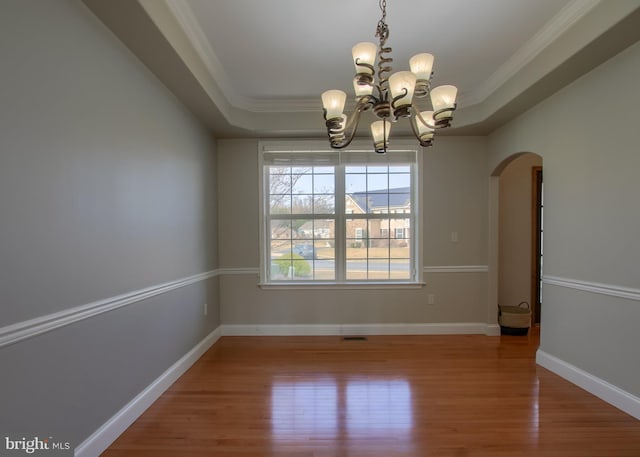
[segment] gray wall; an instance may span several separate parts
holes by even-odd
[[[637,325],[640,320],[640,305],[637,300],[578,290],[571,286],[579,281],[620,290],[631,287],[637,297],[640,284],[640,244],[637,239],[640,229],[640,212],[638,208],[640,158],[637,133],[640,114],[640,91],[636,88],[640,77],[640,42],[629,48],[491,135],[490,140],[491,168],[512,154],[529,150],[543,156],[545,179],[544,275],[561,279],[561,285],[544,284],[542,321],[541,350],[640,397],[640,367],[637,354],[640,338]]]
[[[183,106],[79,1],[3,0],[0,4],[0,250],[0,328],[41,316],[217,269],[217,180],[215,140]],[[7,434],[54,435],[77,446],[145,387],[219,325],[218,281],[215,277],[0,348],[0,431]],[[203,303],[209,303],[209,314],[203,317]]]
[[[218,140],[220,264],[224,268],[247,269],[245,274],[224,275],[221,279],[221,323],[238,325],[259,324],[356,324],[379,323],[487,323],[487,305],[486,272],[446,273],[425,273],[426,287],[418,290],[339,290],[328,288],[321,290],[266,290],[259,288],[255,271],[259,265],[260,244],[258,170],[258,140]],[[424,262],[426,266],[454,266],[487,265],[487,212],[486,139],[479,137],[440,137],[433,147],[425,150],[423,161],[423,239]],[[435,305],[427,305],[427,294],[435,294]],[[458,231],[458,243],[451,243],[451,234]]]

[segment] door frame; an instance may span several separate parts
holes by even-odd
[[[532,323],[540,324],[541,307],[540,292],[541,282],[542,232],[542,198],[543,166],[533,166],[532,171],[531,216],[531,295]]]

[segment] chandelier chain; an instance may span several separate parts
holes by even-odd
[[[388,38],[389,34],[389,29],[386,23],[386,0],[380,0],[379,2],[380,8],[382,12],[382,16],[378,23],[376,31],[376,36],[380,38],[381,45],[385,43]]]
[[[379,5],[382,12],[382,16],[377,25],[376,35],[379,39],[378,60],[378,73],[380,97],[383,101],[387,99],[387,93],[386,89],[388,85],[388,75],[392,70],[390,63],[394,60],[388,56],[392,51],[392,47],[386,47],[386,42],[389,36],[389,28],[386,22],[386,0],[379,0]]]

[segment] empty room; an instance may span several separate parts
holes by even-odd
[[[640,125],[640,1],[634,0],[460,0],[453,3],[409,0],[0,0],[0,455],[104,457],[395,457],[640,457],[640,195],[638,129]]]

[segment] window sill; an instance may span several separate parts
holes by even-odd
[[[283,282],[281,283],[259,283],[258,286],[263,289],[288,290],[314,289],[335,290],[361,290],[384,289],[421,289],[427,284],[423,282],[367,282],[333,283],[329,282],[325,283],[295,282]]]

